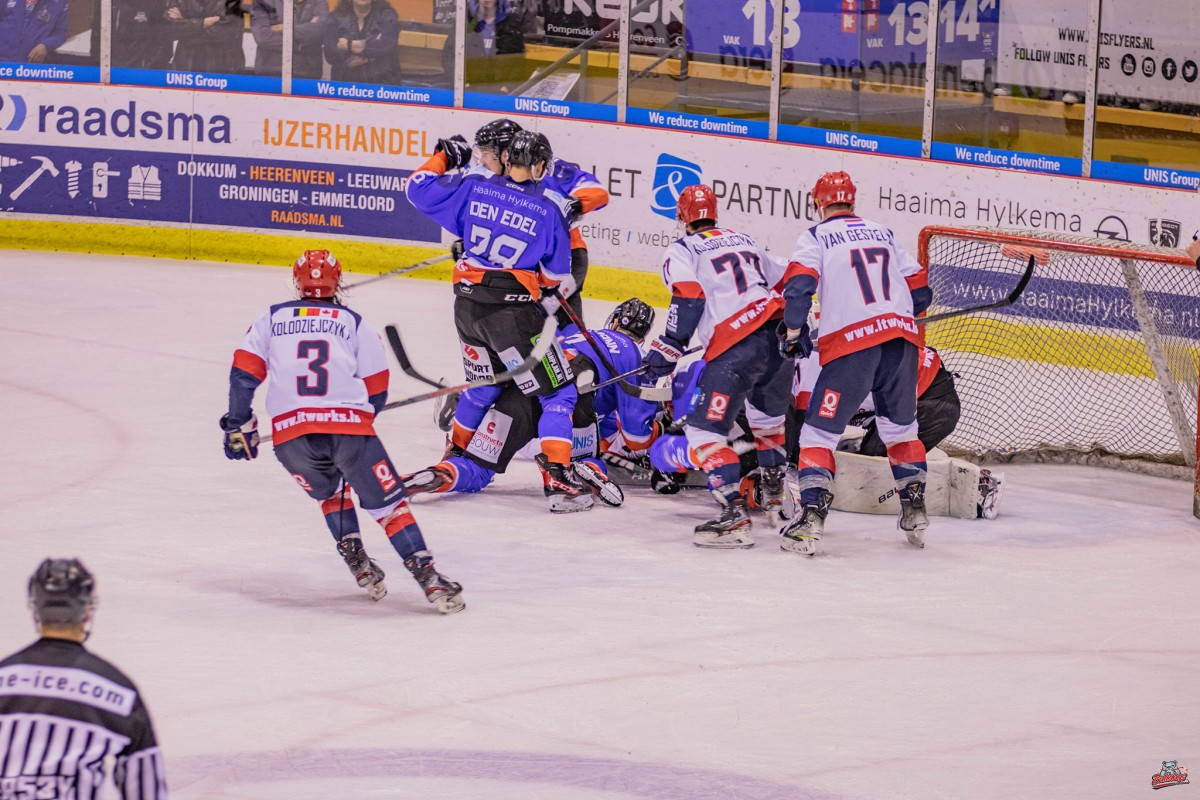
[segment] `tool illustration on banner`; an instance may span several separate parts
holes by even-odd
[[[16,166],[24,163],[23,161],[12,157],[0,155],[0,173],[6,168]],[[3,184],[0,182],[0,194],[3,194]]]
[[[92,183],[92,194],[94,198],[101,199],[108,197],[108,177],[119,176],[121,172],[109,170],[108,162],[98,161],[93,163],[92,172],[93,176]]]
[[[25,181],[17,187],[10,196],[10,199],[16,200],[28,190],[44,173],[49,172],[52,177],[56,177],[61,173],[50,159],[42,156],[33,156],[32,159],[41,163],[36,170],[27,177]]]
[[[67,173],[67,192],[69,197],[73,199],[77,197],[79,193],[79,175],[82,169],[82,164],[77,161],[73,160],[65,163],[65,169]]]

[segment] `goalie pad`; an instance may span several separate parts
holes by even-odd
[[[860,513],[897,515],[901,509],[896,486],[887,458],[866,456],[838,450],[835,454],[836,472],[832,490],[834,494],[832,509]],[[981,468],[969,462],[947,456],[944,452],[935,448],[927,453],[928,471],[925,498],[926,511],[929,515],[957,517],[963,519],[977,519],[980,515],[981,494],[980,487]]]

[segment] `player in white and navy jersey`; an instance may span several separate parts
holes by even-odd
[[[405,486],[373,428],[374,417],[386,403],[389,374],[383,346],[378,335],[358,314],[340,303],[341,263],[327,250],[308,250],[294,263],[293,278],[300,299],[271,306],[253,323],[235,353],[230,376],[229,411],[221,419],[226,455],[232,459],[253,459],[257,454],[257,422],[250,405],[256,388],[270,376],[266,399],[275,455],[305,492],[319,503],[338,550],[357,581],[377,601],[386,594],[383,570],[364,550],[350,489],[357,493],[364,509],[381,525],[404,564],[438,610],[448,614],[463,609],[462,586],[439,574],[407,502]]]
[[[114,763],[113,779],[121,800],[164,800],[168,797],[163,760],[146,705],[134,683],[121,671],[83,646],[93,622],[95,604],[94,577],[77,559],[45,559],[30,578],[27,597],[40,638],[35,643],[0,661],[0,799],[94,800],[101,797],[109,760]]]
[[[468,380],[487,379],[528,357],[545,319],[574,288],[570,270],[570,248],[562,197],[539,183],[554,156],[548,140],[540,133],[517,131],[504,155],[507,174],[486,176],[470,172],[446,173],[467,166],[472,152],[463,136],[440,140],[434,156],[410,177],[406,194],[416,208],[465,241],[465,251],[454,269],[455,321],[462,349],[464,369]],[[542,449],[539,462],[552,479],[544,486],[551,512],[561,513],[590,509],[592,496],[571,469],[571,418],[577,395],[566,357],[556,343],[539,364],[516,382],[527,395],[538,397],[543,410],[537,426]],[[465,391],[454,412],[450,455],[462,452],[505,387],[495,384]]]
[[[854,214],[856,188],[845,171],[821,175],[811,194],[821,222],[802,233],[792,254],[785,286],[785,350],[802,356],[810,348],[807,319],[815,291],[822,311],[818,346],[822,370],[813,387],[810,405],[800,435],[799,478],[802,512],[783,532],[783,549],[814,556],[832,498],[834,452],[844,428],[869,393],[874,399],[879,436],[885,443],[902,508],[898,523],[912,545],[923,547],[928,520],[924,508],[926,454],[916,432],[918,352],[923,340],[915,319],[931,302],[926,270],[896,242],[892,230]]]
[[[685,225],[686,235],[667,248],[661,272],[672,297],[665,333],[652,344],[646,360],[650,373],[659,378],[671,373],[693,335],[703,344],[706,366],[698,384],[699,398],[684,427],[687,440],[707,475],[711,491],[723,508],[721,516],[695,527],[693,543],[700,547],[745,548],[753,545],[746,500],[740,491],[740,459],[727,440],[735,420],[747,402],[756,414],[749,419],[756,439],[761,438],[763,464],[778,480],[778,491],[784,491],[783,420],[790,397],[791,372],[780,353],[774,329],[784,301],[773,288],[782,278],[770,258],[749,235],[718,226],[715,192],[704,184],[684,188],[677,202],[677,219]]]

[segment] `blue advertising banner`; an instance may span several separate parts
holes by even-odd
[[[408,203],[403,191],[410,171],[378,168],[143,151],[3,144],[0,148],[0,211],[32,213],[315,232],[432,242],[440,242],[440,228]]]
[[[988,313],[1058,323],[1069,323],[1110,330],[1140,331],[1127,288],[1044,277],[1035,274],[1015,305]],[[974,269],[936,263],[930,265],[929,280],[939,308],[965,308],[999,300],[1012,290],[1018,279],[1016,273]],[[1161,333],[1200,341],[1200,297],[1147,291],[1146,296]]]
[[[689,114],[678,112],[629,107],[627,111],[626,122],[632,124],[652,126],[703,133],[711,133],[765,139],[769,133],[769,126],[767,122]]]
[[[348,99],[435,106],[453,107],[454,101],[454,91],[445,89],[418,88],[304,79],[293,79],[293,94],[298,96],[329,97],[340,99]]]
[[[1082,159],[1078,158],[1039,154],[993,148],[984,148],[964,145],[933,142],[931,148],[932,159],[998,168],[1037,172],[1069,176],[1080,176],[1082,172]]]
[[[35,64],[2,62],[0,66],[0,80],[25,80],[94,83],[100,83],[100,70],[98,66],[70,66],[46,64]]]
[[[778,129],[778,137],[779,141],[818,146],[834,147],[877,154],[920,158],[922,145],[921,140],[916,140],[816,128],[804,126],[780,125]]]
[[[1091,177],[1101,179],[1178,188],[1197,189],[1200,185],[1200,173],[1171,169],[1152,167],[1144,165],[1099,161],[1093,161]]]
[[[468,108],[507,112],[538,114],[564,118],[585,119],[615,122],[617,118],[617,110],[615,105],[579,102],[533,97],[504,95],[474,92],[464,92],[464,106]]]
[[[770,34],[774,27],[776,9],[783,4],[784,22],[783,41],[785,61],[846,67],[873,64],[913,64],[924,63],[929,26],[929,4],[923,0],[741,0],[689,0],[685,34],[691,51],[731,57],[735,63],[771,57]],[[941,0],[939,63],[959,63],[970,59],[996,59],[1000,0]]]
[[[159,70],[123,68],[114,67],[111,71],[111,79],[114,84],[124,84],[145,86],[279,94],[282,90],[282,81],[280,77]]]

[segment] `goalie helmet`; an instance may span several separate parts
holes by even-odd
[[[717,202],[713,188],[703,184],[698,184],[686,188],[681,192],[677,202],[677,220],[687,225],[700,220],[706,220],[716,223],[718,214]]]
[[[328,250],[307,250],[299,257],[293,266],[293,279],[300,296],[307,299],[330,299],[335,297],[339,289],[342,270],[340,262]]]
[[[84,623],[88,612],[96,605],[94,577],[78,559],[47,559],[43,561],[30,578],[28,586],[28,604],[39,625],[52,624],[75,625]]]
[[[509,148],[514,137],[523,130],[519,124],[507,118],[500,118],[487,123],[476,131],[474,141],[476,147],[493,151],[499,153]]]
[[[814,206],[818,211],[822,211],[830,205],[839,204],[855,205],[856,193],[856,188],[849,175],[843,171],[824,173],[817,181],[812,191],[812,201]]]
[[[520,166],[532,168],[536,164],[544,162],[548,172],[550,163],[553,158],[553,152],[548,138],[542,133],[531,131],[521,130],[514,135],[507,150],[507,163],[511,166]]]
[[[607,319],[605,327],[611,330],[617,330],[625,332],[636,340],[641,341],[645,339],[655,320],[655,310],[639,298],[632,298],[621,303],[614,308]]]

